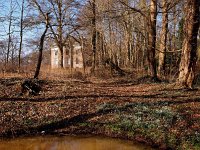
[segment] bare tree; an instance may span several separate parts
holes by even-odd
[[[20,73],[21,65],[21,55],[22,51],[23,37],[23,31],[24,27],[23,27],[24,13],[24,5],[25,1],[23,0],[22,0],[21,9],[20,25],[20,43],[18,57],[18,70]]]
[[[34,78],[36,78],[37,79],[39,75],[40,70],[42,61],[43,48],[45,36],[49,27],[49,14],[48,12],[45,16],[45,20],[46,24],[45,29],[40,39],[39,52],[38,60],[35,73]]]
[[[31,3],[38,9],[39,9],[40,13],[43,14],[50,12],[51,12],[51,19],[49,23],[49,27],[51,32],[53,36],[54,41],[56,45],[59,49],[58,54],[59,57],[58,62],[60,68],[63,68],[63,48],[65,45],[68,39],[70,34],[71,34],[79,28],[79,26],[74,23],[75,18],[77,11],[75,11],[71,8],[73,7],[74,9],[78,8],[78,2],[77,2],[74,0],[55,0],[57,1],[51,0],[43,0],[45,1],[39,0],[30,0]]]
[[[13,22],[14,18],[13,20],[14,7],[13,0],[10,0],[10,11],[8,17],[8,34],[7,32],[8,36],[7,50],[6,63],[7,65],[9,61],[10,52],[10,50],[12,39],[12,30]]]

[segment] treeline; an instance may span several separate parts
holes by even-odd
[[[133,70],[139,73],[142,71],[150,75],[154,81],[175,76],[177,83],[182,86],[189,88],[193,88],[194,79],[196,74],[197,61],[198,55],[198,38],[200,11],[199,13],[200,0],[103,0],[46,0],[22,0],[20,1],[10,0],[7,4],[2,4],[9,8],[5,13],[1,13],[0,19],[3,28],[7,28],[2,36],[0,43],[1,62],[6,70],[6,66],[14,66],[20,73],[23,53],[29,48],[36,49],[39,44],[39,37],[28,36],[31,35],[42,35],[46,19],[44,15],[49,14],[48,29],[45,40],[45,49],[49,49],[52,43],[58,47],[59,63],[60,68],[63,68],[63,46],[70,46],[72,39],[84,45],[83,53],[87,53],[91,50],[90,57],[90,62],[85,64],[91,67],[91,74],[100,68],[105,67],[107,61],[112,62],[118,69]]]

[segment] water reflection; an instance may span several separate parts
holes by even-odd
[[[20,138],[9,140],[1,140],[0,143],[0,150],[151,150],[151,149],[138,144],[133,144],[132,142],[128,141],[121,140],[108,138],[92,137],[81,137],[71,136],[67,136],[65,137],[42,137],[24,138]]]

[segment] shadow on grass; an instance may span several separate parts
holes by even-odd
[[[72,125],[76,125],[78,123],[84,122],[91,118],[96,117],[94,116],[99,116],[110,113],[115,109],[110,109],[108,110],[100,111],[92,113],[86,114],[81,114],[70,118],[66,118],[59,121],[46,124],[40,125],[36,127],[27,127],[26,129],[22,129],[10,130],[0,134],[0,137],[8,137],[6,138],[13,137],[17,137],[23,135],[34,135],[41,134],[43,132],[47,133],[45,134],[50,134],[54,132],[56,130],[66,128],[71,126]]]

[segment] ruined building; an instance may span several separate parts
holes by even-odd
[[[81,49],[81,45],[78,43],[76,42],[74,43],[72,48],[63,47],[63,67],[66,68],[83,68],[83,57]],[[51,68],[54,69],[59,67],[58,64],[58,55],[59,57],[58,52],[59,48],[56,46],[52,46],[51,49]]]

